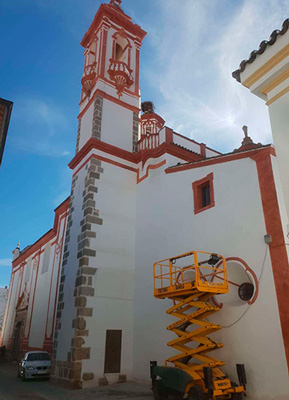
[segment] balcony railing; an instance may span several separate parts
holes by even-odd
[[[141,139],[139,141],[139,150],[145,150],[154,149],[158,147],[159,145],[159,135],[158,133],[156,134],[152,134],[142,135]]]
[[[92,64],[90,64],[85,66],[84,71],[84,73],[81,82],[84,90],[86,94],[90,95],[92,89],[95,83],[96,75],[96,62]]]
[[[110,77],[115,83],[119,96],[121,96],[123,91],[125,88],[129,88],[133,83],[132,71],[130,70],[125,62],[113,60],[111,58],[110,63],[110,65],[108,71],[108,73]]]

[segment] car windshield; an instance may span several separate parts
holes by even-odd
[[[50,357],[49,354],[45,353],[32,353],[27,355],[27,361],[50,361]]]

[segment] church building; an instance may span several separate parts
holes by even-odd
[[[275,147],[254,142],[247,127],[243,127],[244,138],[239,148],[225,154],[174,131],[155,110],[152,101],[141,102],[140,82],[140,52],[146,32],[124,13],[121,0],[113,0],[101,5],[81,43],[84,50],[84,64],[75,157],[68,163],[73,173],[70,196],[55,211],[53,228],[32,245],[20,251],[19,246],[14,250],[11,279],[0,341],[12,358],[17,359],[27,350],[45,350],[51,353],[53,361],[53,379],[75,388],[84,388],[132,380],[150,381],[150,360],[156,360],[160,365],[172,354],[166,343],[173,338],[166,328],[172,321],[166,313],[169,301],[155,299],[153,295],[153,263],[194,249],[220,254],[227,259],[230,292],[213,300],[222,309],[214,318],[224,328],[213,335],[225,345],[217,353],[226,363],[224,370],[237,382],[236,363],[245,364],[247,373],[247,392],[250,400],[284,400],[289,398],[288,368],[289,364],[289,293],[288,234],[289,190],[287,175],[289,168],[287,155],[289,119],[289,40],[288,23],[246,61],[234,73],[234,77],[254,93],[268,101]],[[251,284],[253,290],[248,297],[241,297],[239,287],[245,283]]]

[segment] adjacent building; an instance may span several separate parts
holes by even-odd
[[[0,288],[0,329],[1,329],[3,317],[5,312],[6,303],[7,299],[8,291],[7,287],[3,288]]]
[[[225,344],[218,356],[226,361],[225,369],[236,382],[235,363],[246,363],[249,400],[286,400],[289,395],[288,371],[289,359],[289,277],[287,235],[288,215],[286,205],[289,201],[282,178],[282,154],[281,164],[273,146],[253,143],[245,126],[243,141],[239,148],[226,154],[181,135],[165,125],[164,119],[156,113],[151,102],[141,103],[139,81],[141,44],[147,34],[123,12],[120,0],[111,0],[109,4],[102,4],[81,43],[84,49],[84,64],[76,152],[69,165],[73,172],[70,198],[56,209],[54,228],[28,249],[14,251],[13,268],[1,339],[15,359],[26,349],[46,349],[52,353],[54,379],[81,388],[136,379],[149,381],[149,360],[162,362],[171,355],[166,343],[172,338],[165,327],[171,322],[165,311],[170,303],[153,298],[153,263],[194,249],[219,253],[227,258],[231,293],[214,298],[222,309],[214,318],[225,328],[214,336]],[[239,298],[238,287],[247,282],[253,284],[254,292],[246,301]]]
[[[16,360],[20,358],[23,353],[29,350],[41,349],[52,352],[52,346],[56,311],[57,307],[57,294],[59,289],[60,279],[60,270],[63,247],[64,236],[66,228],[69,203],[69,198],[55,210],[55,215],[53,228],[32,245],[27,247],[20,251],[19,246],[13,251],[13,255],[12,272],[9,287],[9,292],[7,300],[6,311],[3,320],[2,330],[0,338],[0,347],[5,345],[10,358]]]
[[[4,99],[0,98],[0,167],[1,165],[5,147],[8,130],[13,104],[12,102]]]

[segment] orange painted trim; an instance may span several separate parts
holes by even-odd
[[[103,32],[102,49],[101,65],[100,68],[100,75],[103,76],[105,75],[105,71],[106,57],[107,44],[108,30],[104,27],[103,26],[104,31]]]
[[[29,339],[30,335],[31,327],[33,315],[33,311],[34,307],[35,297],[37,285],[39,271],[40,259],[40,253],[39,256],[38,261],[36,269],[36,274],[34,286],[33,296],[31,309],[29,325],[27,338],[28,337]]]
[[[136,107],[132,106],[125,102],[102,91],[99,89],[97,89],[94,93],[85,107],[79,114],[77,118],[80,120],[90,107],[94,101],[96,96],[98,95],[106,99],[131,111],[138,113],[140,112],[140,109]]]
[[[140,109],[125,102],[121,100],[116,97],[110,95],[98,89],[97,88],[97,93],[107,100],[108,100],[129,110],[133,112],[139,113],[140,111]],[[132,92],[127,92],[130,93]]]
[[[139,151],[138,153],[132,153],[109,144],[98,140],[94,138],[90,138],[84,146],[80,150],[71,161],[68,165],[73,170],[79,165],[84,158],[91,150],[96,149],[125,160],[137,164],[141,161],[143,165],[151,158],[156,158],[160,157],[166,153],[186,161],[197,161],[201,159],[201,155],[196,154],[174,145],[170,143],[163,143],[155,149]],[[123,164],[119,164],[119,166],[124,166]],[[127,169],[132,167],[125,166],[127,167]]]
[[[152,120],[156,120],[161,126],[164,126],[165,122],[165,121],[162,117],[155,113],[148,113],[141,115],[141,123],[144,123]]]
[[[123,93],[126,94],[131,95],[129,96],[136,97],[138,101],[140,97],[140,95],[139,94],[134,91],[133,91],[128,88],[124,88]],[[104,76],[105,77],[96,77],[96,81],[98,78],[107,83],[113,88],[116,89],[115,84],[113,81],[108,79]],[[117,100],[119,99],[117,98],[116,98]]]
[[[252,157],[256,163],[264,216],[267,233],[271,235],[272,241],[269,246],[272,268],[274,279],[279,312],[280,321],[288,367],[289,369],[289,310],[288,306],[289,302],[289,271],[288,258],[281,218],[278,201],[273,170],[271,157],[269,152],[257,153],[255,157]]]
[[[20,285],[19,284],[18,299],[19,299],[21,293],[21,289],[23,281],[24,269],[24,265],[25,267],[26,263],[25,263],[21,264],[21,265],[19,273],[21,274]]]
[[[201,143],[200,146],[200,152],[201,154],[205,159],[206,155],[206,145],[203,143]]]
[[[209,174],[203,178],[192,183],[194,202],[194,213],[195,215],[199,213],[207,210],[215,206],[214,186],[213,183],[214,178],[213,173]],[[204,184],[206,184],[209,183],[210,189],[210,193],[211,201],[210,205],[206,206],[207,207],[202,207],[201,188]]]
[[[143,166],[147,160],[151,158],[157,158],[161,156],[166,153],[181,159],[187,162],[191,162],[200,161],[202,158],[202,156],[196,153],[192,153],[192,152],[185,149],[177,146],[169,142],[170,138],[170,132],[166,138],[167,142],[163,143],[156,148],[152,150],[143,150],[135,154],[140,154],[140,161],[142,161]],[[168,170],[167,168],[166,174]]]
[[[137,169],[115,161],[95,154],[92,154],[77,170],[73,173],[73,177],[77,174],[78,174],[80,170],[84,168],[87,163],[92,159],[97,159],[101,161],[106,162],[113,165],[123,168],[136,173],[137,171]]]
[[[56,248],[55,248],[53,253],[53,261],[51,275],[49,293],[48,303],[46,320],[45,333],[45,337],[47,337],[48,322],[49,318],[50,305],[52,289],[53,281],[55,266],[56,252]],[[66,226],[67,217],[67,213],[65,213],[61,218],[59,222],[57,235],[57,239],[55,240],[53,244],[56,245],[56,243],[59,243],[60,235],[60,228],[62,220],[65,219],[64,221],[64,225],[62,237],[63,238]],[[59,272],[61,261],[59,258],[58,263],[58,272]],[[62,242],[62,248],[63,246],[63,240]],[[55,293],[56,297],[57,293]]]
[[[139,169],[137,172],[137,184],[141,183],[141,182],[147,178],[149,174],[149,170],[153,170],[157,169],[166,164],[166,160],[164,160],[159,163],[154,165],[150,165],[147,167],[145,175],[140,178],[139,177]]]
[[[106,4],[101,4],[96,14],[92,23],[81,42],[81,46],[86,48],[94,34],[94,33],[97,28],[103,21],[105,17],[109,19],[109,22],[112,22],[118,25],[118,31],[120,26],[125,29],[133,35],[143,40],[147,33],[138,25],[137,25],[132,22],[130,17],[125,14]]]
[[[171,129],[166,127],[165,132],[165,139],[166,143],[171,144],[169,143],[173,143],[173,139],[174,131]]]
[[[90,138],[84,146],[80,150],[71,161],[68,165],[70,169],[75,169],[77,166],[89,152],[93,149],[97,149],[104,152],[131,162],[136,163],[138,162],[138,153],[132,153],[128,151],[121,149],[117,147],[98,140],[94,138]]]
[[[38,347],[40,348],[36,347],[29,347],[28,345],[27,351],[45,351],[43,347]]]
[[[251,158],[258,153],[262,152],[267,154],[276,155],[274,148],[270,145],[271,146],[259,148],[255,150],[252,150],[240,153],[235,153],[227,155],[222,155],[203,160],[197,161],[196,162],[168,168],[165,172],[168,174],[197,168],[218,164],[222,163],[229,162],[245,158]]]
[[[16,259],[12,262],[12,270],[16,272],[16,267],[24,261],[31,255],[37,251],[43,246],[50,241],[55,237],[56,237],[58,224],[59,224],[59,221],[61,214],[67,210],[69,206],[70,197],[69,197],[54,210],[55,214],[53,229],[51,229],[46,233],[32,245],[22,254]]]
[[[34,253],[41,247],[48,242],[54,238],[55,234],[53,230],[54,229],[51,229],[46,233],[32,245],[29,249],[19,256],[16,260],[12,262],[12,266],[13,270],[27,258]]]
[[[100,36],[96,36],[99,37],[99,43],[98,41],[99,46],[98,53],[97,72],[97,76],[101,75],[100,74],[101,60],[101,45],[103,38],[103,30],[100,30],[100,27],[95,34]],[[81,104],[83,100],[82,100],[80,104]],[[99,33],[100,31],[100,35]]]
[[[140,49],[138,48],[136,48],[136,52],[135,67],[135,93],[138,97],[140,94],[139,88],[140,78]]]

